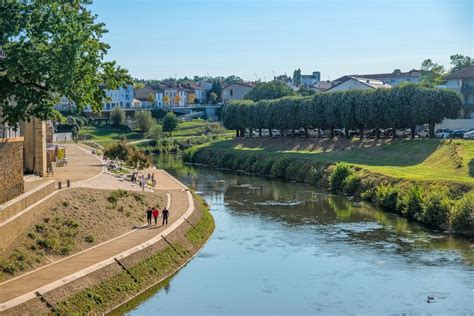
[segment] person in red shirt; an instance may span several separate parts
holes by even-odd
[[[157,219],[159,215],[159,212],[155,206],[153,209],[152,215],[153,215],[155,225],[157,225]]]

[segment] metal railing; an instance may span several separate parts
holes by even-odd
[[[0,127],[0,138],[9,138],[20,137],[20,129],[19,127],[15,129],[11,127]]]

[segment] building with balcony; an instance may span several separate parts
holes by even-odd
[[[447,82],[444,87],[450,89],[459,93],[462,99],[462,103],[461,118],[468,119],[474,119],[474,65],[467,67],[462,69],[451,74],[446,77]]]

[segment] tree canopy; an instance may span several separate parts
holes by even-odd
[[[280,98],[286,96],[291,96],[295,94],[294,90],[286,85],[286,84],[280,81],[273,81],[269,82],[265,82],[257,83],[256,86],[245,95],[244,98],[245,99],[256,101],[267,99],[275,99]]]
[[[417,125],[429,124],[431,137],[434,137],[434,126],[446,118],[456,118],[460,112],[461,100],[455,92],[444,89],[426,88],[411,84],[390,89],[360,90],[354,90],[317,94],[311,97],[288,97],[272,100],[262,100],[255,102],[248,100],[234,100],[224,105],[222,112],[223,125],[228,129],[241,130],[248,128],[289,129],[309,128],[328,129],[332,131],[336,128],[357,129],[361,131],[365,128],[413,128]],[[239,131],[237,135],[243,135]]]
[[[171,111],[167,113],[163,119],[163,130],[164,132],[168,132],[171,134],[177,127],[179,123],[179,121],[175,114]]]
[[[156,125],[156,121],[153,117],[151,112],[147,110],[140,110],[142,111],[137,111],[134,116],[135,119],[137,123],[137,127],[143,132],[148,132],[151,128],[152,126]]]
[[[97,112],[101,110],[105,94],[104,89],[115,89],[125,84],[131,83],[131,79],[126,70],[117,66],[115,62],[103,60],[110,46],[100,39],[107,31],[104,24],[96,22],[96,16],[87,8],[91,0],[60,0],[56,1],[24,0],[11,0],[2,2],[0,25],[0,44],[5,56],[0,59],[0,121],[13,125],[32,116],[44,119],[51,115],[53,106],[61,96],[65,96],[76,104],[79,109],[89,105]]]

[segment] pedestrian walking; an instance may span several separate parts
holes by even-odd
[[[143,192],[145,189],[145,179],[144,175],[141,175],[140,181],[140,185],[142,189]]]
[[[159,214],[159,212],[156,207],[153,210],[152,214],[154,219],[155,226],[157,225],[157,221]]]
[[[151,177],[153,187],[156,187],[156,182],[154,172]]]
[[[151,207],[148,207],[147,212],[146,210],[147,221],[147,225],[150,226],[151,226],[152,220],[152,211]]]
[[[163,222],[162,220],[162,225],[166,225],[168,224],[169,210],[165,207],[162,212]]]

